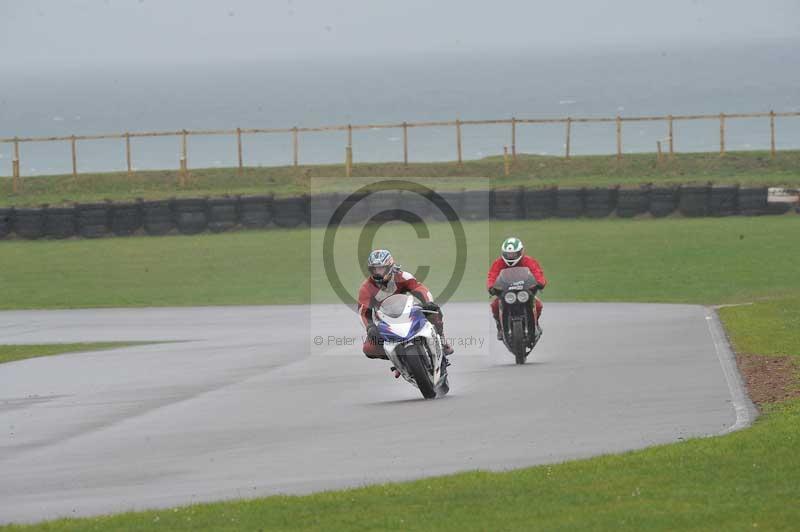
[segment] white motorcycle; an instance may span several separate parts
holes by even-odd
[[[426,399],[430,399],[446,395],[450,389],[442,348],[442,339],[434,327],[425,317],[426,312],[411,294],[395,294],[384,300],[374,314],[374,321],[377,326],[385,352],[405,380],[417,387]]]

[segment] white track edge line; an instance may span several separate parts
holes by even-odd
[[[715,348],[716,354],[721,366],[731,395],[736,417],[735,423],[718,434],[721,435],[727,434],[751,426],[758,414],[757,410],[747,394],[745,386],[737,367],[734,354],[725,334],[717,312],[712,308],[706,307],[706,320]]]

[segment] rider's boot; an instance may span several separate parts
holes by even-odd
[[[496,324],[497,332],[497,340],[502,342],[503,338],[503,332],[501,324],[499,320],[495,320]]]

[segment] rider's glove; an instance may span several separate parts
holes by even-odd
[[[500,291],[497,289],[493,287],[488,288],[488,290],[489,296],[494,296],[499,295]]]
[[[379,344],[380,336],[377,325],[370,323],[367,327],[367,331],[366,331],[368,342],[375,344]]]
[[[538,284],[535,286],[535,290],[540,291],[544,289],[544,285],[540,284]]]
[[[431,312],[435,312],[439,313],[441,312],[440,308],[436,303],[432,302],[424,302],[421,306],[422,310]]]

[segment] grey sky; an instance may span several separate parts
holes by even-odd
[[[0,64],[25,64],[32,67],[60,64],[80,66],[126,63],[168,63],[285,58],[295,55],[316,56],[402,52],[476,51],[492,49],[536,49],[547,51],[609,47],[672,47],[705,44],[725,44],[800,37],[800,1],[796,0],[619,0],[600,2],[593,0],[497,0],[491,1],[455,0],[271,0],[264,1],[244,0],[205,1],[193,0],[0,0]]]

